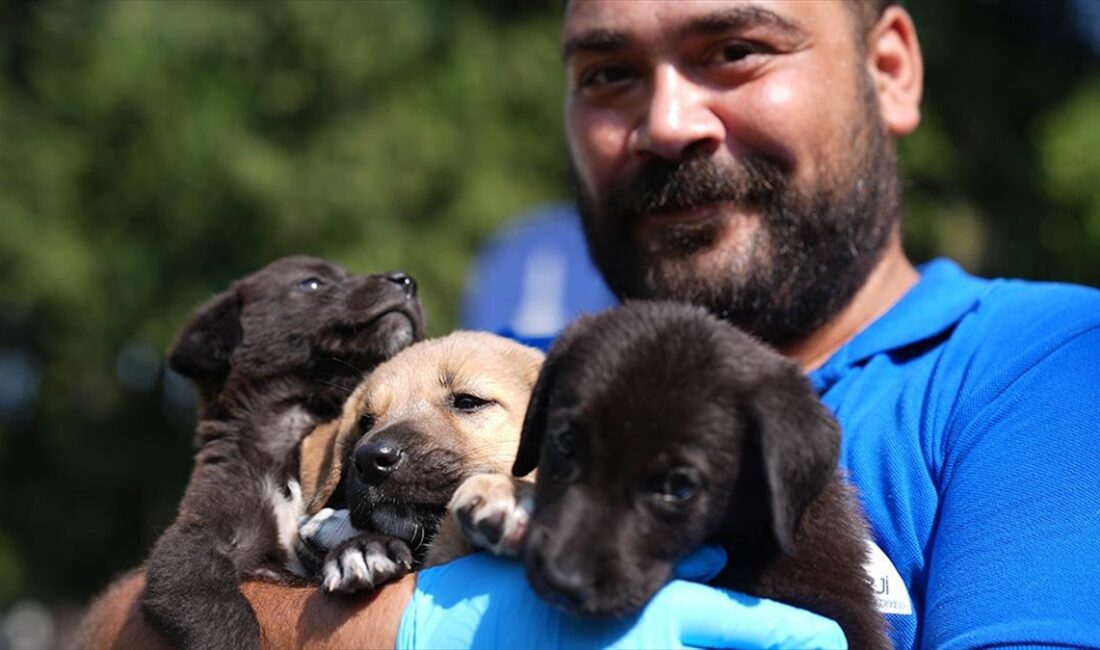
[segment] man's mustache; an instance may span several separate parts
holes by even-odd
[[[787,185],[788,175],[783,166],[776,162],[759,156],[746,156],[731,165],[720,164],[709,158],[697,156],[677,161],[656,158],[646,162],[637,172],[611,189],[603,200],[602,212],[622,223],[631,223],[642,217],[656,213],[688,210],[718,203],[732,203],[743,206],[769,206],[775,203]]]

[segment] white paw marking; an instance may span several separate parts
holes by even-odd
[[[341,543],[358,535],[361,531],[353,526],[350,521],[350,511],[345,509],[336,510],[325,508],[312,517],[299,520],[298,535],[302,540],[308,540],[315,547],[326,550],[333,548]]]
[[[384,553],[371,553],[366,558],[366,564],[372,578],[393,575],[397,568],[397,564],[393,561]]]
[[[341,573],[339,565],[335,560],[329,560],[325,562],[323,569],[323,588],[328,592],[333,592],[337,590],[341,583]]]
[[[351,593],[362,590],[371,589],[376,585],[387,580],[396,574],[398,566],[386,553],[382,545],[369,544],[367,552],[356,546],[344,550],[339,557],[327,559],[324,565],[322,587],[329,592]]]
[[[352,584],[361,584],[366,583],[369,587],[370,581],[371,573],[361,551],[355,548],[349,548],[341,555],[340,562],[344,578],[345,585]]]
[[[304,510],[304,504],[300,484],[295,480],[290,480],[286,486],[287,496],[281,486],[273,478],[267,477],[265,487],[266,497],[273,513],[277,529],[278,543],[284,554],[286,566],[292,573],[303,577],[306,573],[297,556],[295,549],[298,532],[298,527],[297,523]]]

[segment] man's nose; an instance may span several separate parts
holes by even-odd
[[[715,99],[711,90],[698,84],[687,78],[673,65],[662,65],[655,70],[652,85],[652,90],[647,113],[633,134],[633,147],[636,153],[652,154],[668,160],[681,160],[690,151],[701,149],[710,153],[725,140],[725,127],[718,114],[714,112],[712,103]]]

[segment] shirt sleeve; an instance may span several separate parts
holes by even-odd
[[[943,438],[943,466],[939,478],[940,506],[928,555],[928,580],[920,639],[925,648],[965,648],[999,646],[1100,647],[1100,324],[1069,336],[1054,348],[1028,351],[1026,345],[1000,351],[1001,359],[969,369],[978,375],[969,391],[958,397],[962,408]]]

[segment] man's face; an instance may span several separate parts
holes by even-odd
[[[699,303],[770,342],[780,344],[808,335],[843,308],[865,280],[895,225],[899,211],[895,156],[879,117],[877,99],[866,66],[854,12],[843,2],[682,0],[667,2],[585,0],[568,3],[563,36],[563,55],[568,81],[566,122],[584,224],[592,256],[613,290],[621,296],[670,298]]]

